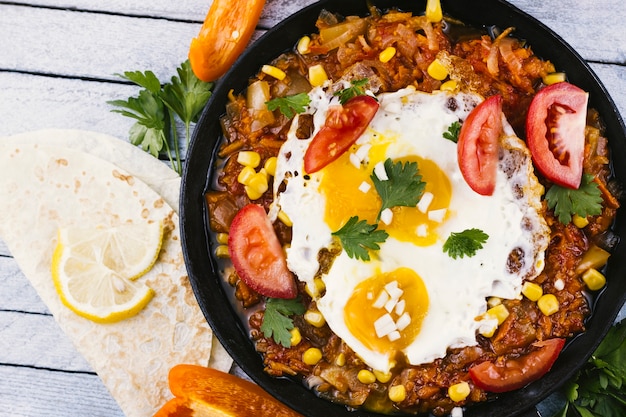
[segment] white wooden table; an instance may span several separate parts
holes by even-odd
[[[178,65],[186,59],[190,39],[196,36],[211,0],[146,1],[130,0],[112,0],[97,2],[86,0],[0,0],[0,137],[42,128],[73,128],[93,130],[126,139],[132,121],[111,112],[106,100],[123,99],[136,94],[136,88],[122,82],[113,74],[131,70],[153,70],[161,80],[169,80]],[[0,240],[0,416],[123,416],[122,412],[98,378],[60,330],[48,311],[17,266],[4,243]],[[554,29],[587,60],[611,93],[622,116],[626,118],[626,6],[622,0],[512,0],[511,2]],[[259,27],[259,34],[314,0],[268,0]]]

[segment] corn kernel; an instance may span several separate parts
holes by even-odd
[[[457,81],[453,80],[449,80],[441,84],[440,89],[442,91],[454,91],[457,89],[458,85]]]
[[[215,250],[215,255],[219,258],[229,258],[229,254],[228,247],[227,245],[218,245]]]
[[[543,290],[541,286],[535,283],[529,282],[525,282],[522,287],[522,294],[527,298],[532,301],[537,301],[543,294]]]
[[[289,227],[293,226],[293,224],[291,220],[288,216],[284,211],[280,210],[277,216],[278,219],[284,224]]]
[[[256,172],[253,167],[245,166],[244,167],[239,174],[237,178],[237,180],[240,184],[244,185],[248,185],[253,176],[257,173]]]
[[[316,298],[325,290],[325,285],[324,281],[320,278],[315,278],[313,282],[314,284],[314,288],[310,289],[308,285],[305,289],[305,290],[310,297],[315,299]]]
[[[509,312],[504,304],[499,304],[487,310],[486,314],[492,317],[497,319],[499,325],[503,323],[509,315]]]
[[[427,73],[433,78],[441,81],[445,79],[448,75],[448,71],[444,65],[437,59],[433,60],[427,69]]]
[[[304,319],[310,324],[314,326],[319,328],[323,326],[326,322],[324,317],[319,311],[313,310],[307,310],[304,315]]]
[[[277,157],[271,157],[266,160],[264,164],[264,168],[270,176],[275,176],[277,164]]]
[[[489,308],[491,308],[496,306],[502,303],[502,299],[499,297],[497,297],[493,296],[495,297],[491,297],[487,300],[487,304]]]
[[[390,400],[397,403],[400,402],[404,401],[406,398],[406,388],[402,385],[396,385],[391,387],[390,387],[388,391],[388,396]]]
[[[295,327],[290,330],[291,337],[290,342],[291,346],[295,346],[299,344],[300,343],[302,339],[300,330],[296,327]]]
[[[459,402],[465,400],[470,393],[470,387],[467,382],[463,381],[453,385],[448,388],[448,395],[453,402]]]
[[[357,377],[357,378],[361,383],[366,384],[370,384],[375,382],[376,381],[376,377],[373,372],[366,369],[363,369],[358,372]]]
[[[219,233],[216,235],[216,239],[218,243],[223,244],[227,244],[228,242],[229,237],[228,233]]]
[[[562,72],[556,72],[548,74],[547,75],[543,77],[543,83],[547,85],[556,84],[554,83],[562,82],[566,81],[566,74]]]
[[[310,53],[310,44],[311,40],[309,36],[303,36],[298,42],[297,47],[297,51],[302,55]]]
[[[267,177],[262,173],[255,173],[250,179],[244,188],[248,196],[251,200],[255,200],[259,198],[267,191],[269,187]]]
[[[428,21],[434,23],[442,21],[443,15],[440,0],[427,0],[425,12]]]
[[[583,217],[576,214],[575,214],[572,219],[575,226],[581,229],[585,227],[589,224],[589,221],[587,217]]]
[[[234,90],[232,89],[230,89],[227,96],[229,100],[229,101],[234,102],[236,101],[236,98],[234,94]]]
[[[386,63],[392,59],[395,55],[396,54],[396,50],[393,46],[389,46],[379,54],[379,59],[382,63]]]
[[[277,79],[282,81],[286,76],[285,72],[278,68],[274,66],[268,65],[263,65],[261,69],[261,73],[262,72]]]
[[[258,152],[252,151],[240,151],[237,158],[237,162],[242,165],[248,167],[255,168],[259,165],[261,158]]]
[[[537,300],[537,304],[540,310],[544,315],[549,316],[555,313],[559,310],[559,305],[558,300],[554,294],[544,294]]]
[[[340,366],[344,366],[346,362],[346,358],[344,353],[339,353],[335,359],[335,365]]]
[[[309,80],[310,84],[314,87],[320,86],[329,79],[324,68],[321,64],[320,64],[309,67]]]
[[[375,370],[373,372],[377,380],[382,383],[386,383],[390,381],[392,377],[393,376],[391,372],[383,372]]]
[[[604,275],[600,272],[594,268],[590,268],[582,275],[582,279],[590,290],[596,291],[604,287],[606,283],[606,279]]]
[[[321,359],[322,357],[322,353],[320,349],[316,348],[308,348],[303,354],[303,362],[308,365],[314,365],[318,363]]]

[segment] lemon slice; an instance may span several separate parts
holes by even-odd
[[[108,228],[60,228],[58,232],[58,242],[53,255],[51,270],[53,281],[63,303],[77,314],[100,323],[110,323],[134,316],[145,307],[154,295],[153,290],[144,284],[134,280],[150,270],[158,258],[163,238],[163,228],[161,223],[148,223],[144,224],[131,224]]]

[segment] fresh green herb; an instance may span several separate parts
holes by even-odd
[[[553,417],[566,417],[570,409],[582,417],[626,417],[626,320],[622,320],[611,328],[605,338],[585,365],[572,380],[565,384],[562,391],[566,398],[566,403],[563,409]]]
[[[426,183],[422,181],[422,177],[419,172],[417,163],[406,161],[403,166],[401,160],[395,163],[389,158],[384,161],[384,168],[388,178],[387,180],[380,180],[376,173],[376,170],[372,173],[371,178],[378,193],[382,200],[382,205],[378,215],[379,220],[381,214],[385,209],[400,206],[415,206],[420,200],[425,188]]]
[[[351,86],[347,88],[338,91],[333,94],[339,97],[340,103],[343,105],[352,98],[361,95],[365,95],[365,91],[364,86],[368,84],[369,78],[363,78],[365,79],[355,80],[351,81]]]
[[[190,124],[196,122],[201,111],[211,95],[212,83],[207,83],[200,80],[193,74],[189,61],[184,61],[177,70],[178,76],[171,77],[171,82],[163,85],[152,71],[130,71],[116,75],[143,88],[136,97],[131,97],[126,100],[116,100],[108,101],[109,104],[120,108],[111,110],[136,120],[129,133],[131,143],[140,147],[156,157],[164,150],[174,170],[178,173],[182,174],[182,164],[175,115],[185,124],[185,134],[188,145],[190,135]]]
[[[368,224],[366,220],[359,220],[357,216],[352,216],[342,228],[332,234],[340,239],[343,248],[349,257],[369,261],[370,257],[368,250],[380,250],[379,244],[385,241],[389,234],[383,230],[377,230],[377,225]]]
[[[602,210],[602,199],[600,190],[592,175],[588,174],[584,174],[579,189],[572,189],[556,185],[552,185],[547,192],[545,196],[549,208],[553,209],[560,222],[567,225],[572,220],[572,216],[576,214],[582,217],[601,214]]]
[[[443,133],[443,138],[450,140],[457,144],[459,136],[459,135],[461,128],[461,124],[458,120],[449,126],[447,131]]]
[[[471,229],[467,229],[461,232],[452,232],[446,241],[443,246],[443,251],[448,253],[451,258],[455,259],[458,257],[462,258],[465,256],[471,257],[475,255],[478,250],[483,248],[483,243],[485,243],[489,236],[480,229],[473,228]]]
[[[289,119],[293,118],[296,113],[302,113],[305,111],[311,100],[307,93],[301,93],[293,95],[275,98],[266,102],[268,109],[272,111],[279,109],[282,114]]]
[[[294,328],[293,320],[289,316],[305,314],[305,308],[300,299],[288,299],[268,298],[266,301],[265,311],[262,324],[260,328],[266,338],[272,338],[275,342],[287,347],[291,347],[291,335],[290,330]]]

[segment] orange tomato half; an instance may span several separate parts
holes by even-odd
[[[200,79],[206,82],[214,81],[226,72],[245,48],[250,40],[261,15],[266,0],[213,0],[198,36],[192,39],[188,56],[194,74]]]

